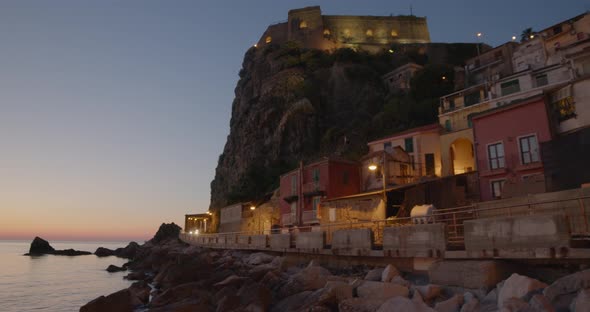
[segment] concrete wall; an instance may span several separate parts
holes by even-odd
[[[268,236],[266,235],[253,235],[250,237],[251,239],[250,247],[258,249],[266,249],[268,244]]]
[[[270,248],[274,250],[278,249],[279,250],[289,249],[290,248],[291,240],[291,235],[289,234],[273,234],[269,236],[270,246]]]
[[[388,227],[384,228],[383,239],[383,250],[386,255],[402,257],[412,257],[416,256],[427,257],[441,257],[446,247],[446,236],[444,224],[420,224],[422,225]]]
[[[302,250],[307,251],[324,249],[325,245],[325,232],[301,232],[296,234],[296,248]]]
[[[365,228],[360,229],[356,229],[338,230],[334,232],[332,236],[331,249],[334,254],[351,255],[369,255],[372,248],[373,236],[371,229]]]
[[[570,234],[569,224],[564,216],[560,215],[530,215],[524,216],[504,217],[464,221],[465,248],[469,252],[473,251],[475,252],[486,251],[492,253],[494,249],[506,249],[559,248],[569,246]]]

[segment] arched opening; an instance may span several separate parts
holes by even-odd
[[[468,139],[464,138],[458,138],[452,143],[450,147],[451,165],[451,174],[460,174],[473,171],[475,168],[475,163],[473,146],[472,142]]]
[[[373,30],[369,29],[366,31],[366,36],[369,37],[373,37]]]
[[[265,42],[268,44],[272,42],[272,37],[271,36],[267,36],[265,39]]]
[[[307,22],[305,21],[301,21],[299,24],[299,29],[303,29],[308,27]]]
[[[396,30],[392,30],[391,32],[391,36],[394,37],[398,37],[398,32]]]
[[[324,37],[328,37],[331,36],[331,31],[328,29],[324,29],[323,33]]]
[[[351,33],[350,29],[345,29],[344,32],[344,36],[345,38],[349,38],[351,37]]]

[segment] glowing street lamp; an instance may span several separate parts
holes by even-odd
[[[517,36],[516,38],[516,36],[512,36],[512,41],[516,41]]]
[[[381,171],[382,181],[382,194],[384,205],[386,205],[386,184],[384,166],[385,168],[385,151],[383,151],[383,156],[381,165],[382,165]],[[369,163],[368,169],[371,171],[376,171],[378,167],[377,164],[371,163],[370,165]]]
[[[250,210],[255,210],[256,208],[256,207],[252,205],[251,207],[250,205]]]
[[[479,47],[480,43],[479,43],[481,38],[483,34],[480,32],[479,31],[476,35],[477,37],[477,41],[478,41],[476,45],[478,57],[480,54],[480,49]]]

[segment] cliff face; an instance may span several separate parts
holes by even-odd
[[[321,52],[315,51],[302,52],[295,45],[263,49],[252,48],[246,53],[235,94],[230,125],[230,131],[223,153],[219,159],[215,178],[211,184],[211,208],[220,208],[232,202],[254,200],[269,192],[278,185],[278,177],[283,173],[297,166],[298,161],[314,159],[322,155],[337,153],[348,156],[356,151],[349,146],[362,146],[366,141],[365,127],[358,127],[361,120],[364,125],[371,121],[372,115],[381,110],[385,91],[378,74],[361,65],[334,62]],[[345,135],[350,143],[344,144]],[[357,72],[364,72],[361,78]]]

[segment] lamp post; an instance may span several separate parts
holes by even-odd
[[[482,36],[482,34],[483,33],[479,32],[476,34],[477,38],[477,42],[476,46],[477,50],[477,54],[479,57],[480,53],[480,49],[479,47],[480,43],[480,40]]]
[[[381,164],[382,187],[382,197],[384,205],[386,205],[387,200],[386,199],[386,185],[385,166],[385,149],[383,152]],[[371,163],[368,167],[369,170],[374,172],[378,168],[377,164],[376,164]]]

